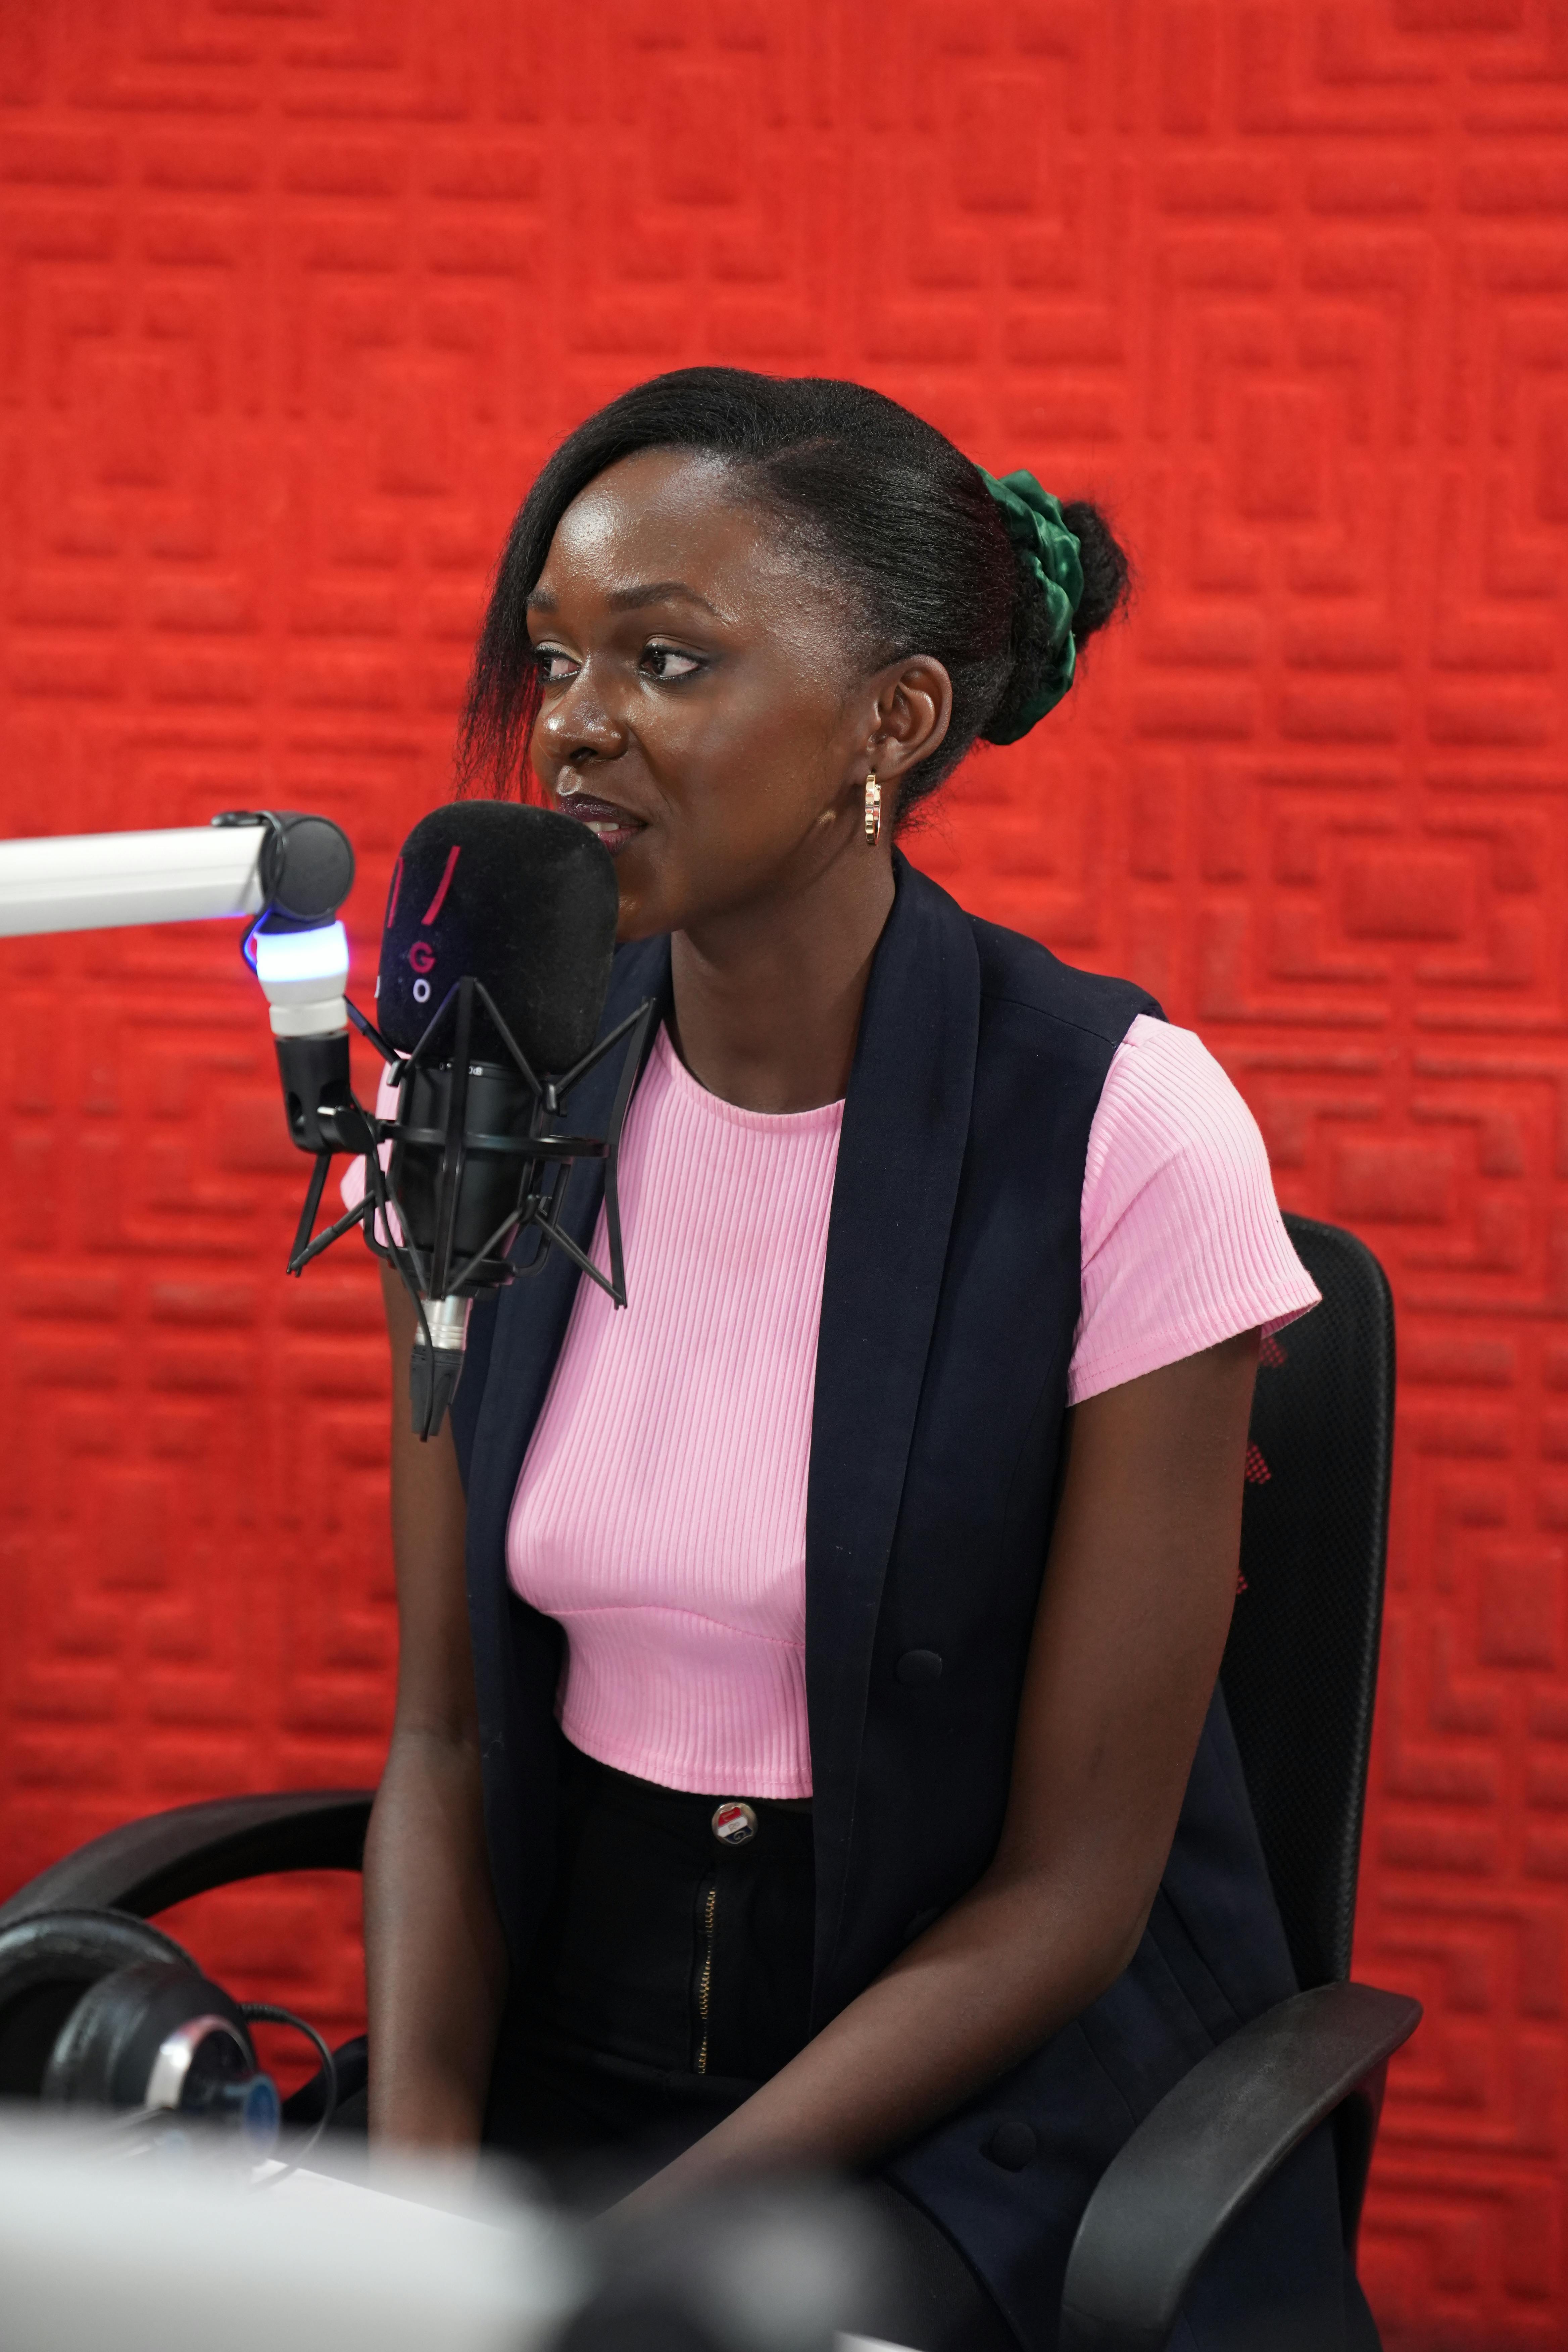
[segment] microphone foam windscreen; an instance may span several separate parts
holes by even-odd
[[[376,1024],[392,1045],[411,1052],[455,982],[468,975],[484,984],[537,1076],[563,1076],[594,1044],[609,982],[618,908],[618,891],[612,857],[586,826],[562,814],[512,803],[463,800],[435,809],[412,830],[395,866],[389,892],[376,992]],[[496,1048],[480,1032],[475,1049],[489,1055]]]

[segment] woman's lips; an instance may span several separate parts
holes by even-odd
[[[586,825],[611,853],[615,854],[645,827],[644,822],[611,803],[583,793],[559,794],[558,804],[562,813]]]

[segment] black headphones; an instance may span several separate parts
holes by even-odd
[[[197,2121],[234,2134],[252,2162],[268,2156],[277,2140],[280,2107],[275,2084],[258,2065],[244,2008],[202,1973],[194,1959],[171,1937],[139,1918],[110,1909],[43,1912],[0,1927],[0,2097],[37,2101],[52,2107],[108,2111],[116,2126],[158,2135]]]

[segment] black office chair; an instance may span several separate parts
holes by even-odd
[[[1265,1348],[1252,1421],[1242,1539],[1242,1582],[1221,1674],[1260,1834],[1301,1990],[1223,2042],[1162,2100],[1110,2165],[1083,2215],[1068,2267],[1060,2333],[1061,2352],[1153,2352],[1167,2340],[1189,2283],[1228,2225],[1310,2132],[1333,2118],[1344,2241],[1352,2255],[1389,2058],[1420,2021],[1414,1999],[1349,1982],[1358,1860],[1380,1634],[1393,1430],[1394,1330],[1388,1286],[1373,1254],[1345,1231],[1289,1216],[1290,1238],[1322,1294],[1323,1305]],[[179,1808],[114,1830],[51,1867],[0,1907],[0,1926],[39,1912],[109,1907],[143,1919],[185,1898],[237,1880],[290,1869],[361,1867],[371,1791],[331,1791],[239,1797]]]
[[[1364,1794],[1374,1704],[1385,1560],[1394,1400],[1394,1318],[1389,1287],[1376,1258],[1348,1232],[1287,1215],[1289,1238],[1322,1295],[1322,1306],[1265,1345],[1250,1424],[1238,1595],[1220,1675],[1300,1992],[1237,2032],[1186,2075],[1133,2133],[1102,2177],[1081,2221],[1066,2274],[1061,2352],[1153,2352],[1167,2340],[1190,2280],[1226,2229],[1310,2131],[1332,2117],[1343,2241],[1352,2259],[1390,2056],[1412,2035],[1422,2013],[1415,2000],[1349,1981]]]

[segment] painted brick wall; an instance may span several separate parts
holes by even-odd
[[[1221,1054],[1259,1115],[1286,1203],[1352,1224],[1389,1265],[1400,1309],[1403,1395],[1389,1629],[1362,1905],[1362,1973],[1421,1993],[1429,2020],[1392,2083],[1363,2266],[1390,2327],[1422,2344],[1555,2344],[1563,2338],[1568,1723],[1563,1614],[1568,1502],[1568,1072],[1563,1000],[1563,527],[1568,519],[1568,16],[1561,0],[5,0],[0,9],[1,824],[16,833],[195,821],[235,803],[323,808],[351,828],[363,865],[351,922],[367,951],[395,844],[446,785],[451,722],[488,568],[521,487],[563,429],[638,374],[697,358],[861,375],[932,415],[980,459],[1107,497],[1142,561],[1140,607],[1048,728],[965,772],[918,854],[973,906],[1152,987]],[[369,1264],[345,1251],[295,1287],[279,1276],[301,1174],[283,1139],[264,1020],[228,933],[211,929],[0,946],[5,1136],[0,1884],[139,1811],[224,1790],[374,1779],[387,1724],[395,1633],[383,1520],[386,1391]],[[212,1964],[347,2025],[357,2006],[353,1887],[311,1883],[205,1901],[178,1921]]]

